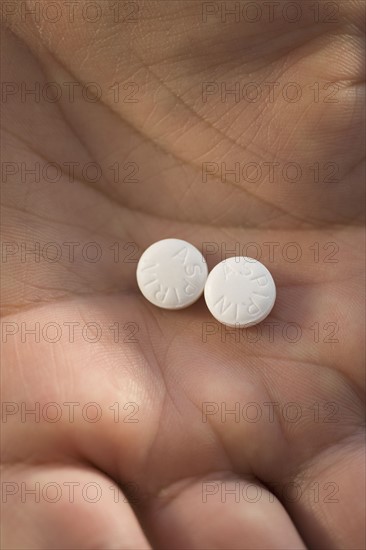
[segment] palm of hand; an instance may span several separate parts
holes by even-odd
[[[57,503],[9,498],[7,548],[142,548],[151,545],[161,548],[302,548],[306,545],[325,548],[359,548],[362,544],[362,359],[359,349],[362,338],[361,153],[353,144],[360,129],[360,60],[357,56],[359,5],[352,3],[334,27],[323,25],[273,23],[249,28],[252,36],[242,36],[236,24],[202,24],[199,38],[192,29],[198,16],[194,5],[164,7],[146,5],[136,24],[123,27],[104,16],[98,30],[77,20],[65,30],[60,24],[42,25],[42,48],[36,49],[37,25],[15,31],[34,49],[31,54],[19,38],[9,34],[10,49],[18,62],[10,68],[8,80],[71,82],[98,82],[103,102],[85,101],[76,89],[74,101],[22,103],[16,95],[9,98],[9,161],[33,163],[76,163],[73,183],[65,173],[57,184],[42,181],[4,185],[5,241],[57,243],[63,252],[58,262],[20,262],[20,253],[10,255],[4,266],[4,322],[20,328],[4,345],[6,393],[3,400],[31,405],[55,402],[63,409],[61,421],[20,422],[20,414],[9,415],[4,427],[4,476],[9,482],[58,483],[64,494]],[[154,241],[171,236],[184,239],[200,247],[205,242],[210,268],[239,243],[257,243],[277,282],[278,296],[268,327],[228,335],[211,317],[202,301],[184,311],[170,312],[151,307],[136,290],[134,242],[141,251]],[[261,82],[278,82],[281,90],[290,81],[302,85],[301,101],[223,101],[214,84],[207,102],[201,100],[202,82]],[[30,326],[57,322],[63,336],[54,344],[48,334],[21,342],[21,323]],[[324,171],[335,163],[339,166],[339,182],[315,181],[314,162]],[[138,83],[137,103],[128,103],[127,94],[137,86],[121,88],[115,103],[115,81]],[[292,161],[302,166],[303,176],[295,182],[287,182],[282,174]],[[80,489],[88,483],[97,483],[102,495],[98,502],[90,503]],[[324,102],[327,81],[337,83],[337,103]],[[96,182],[82,168],[97,161],[104,175]],[[84,408],[90,402],[97,403],[102,418],[92,423]],[[103,255],[96,263],[89,261],[95,250],[84,243],[96,241]],[[248,177],[222,174],[240,162]],[[288,328],[289,321],[301,327],[301,337],[295,342]],[[302,257],[294,263],[288,247],[294,242]],[[78,482],[72,503],[64,483]],[[261,183],[249,183],[258,164],[262,170]],[[26,513],[33,523],[17,532],[12,525],[24,523]],[[274,182],[264,170],[264,162],[273,163]],[[175,21],[176,37],[166,31],[167,21]],[[137,164],[139,182],[128,181]],[[314,101],[314,82],[323,95]],[[131,506],[120,495],[132,492]],[[77,403],[71,422],[69,403]],[[269,243],[276,243],[269,259]]]

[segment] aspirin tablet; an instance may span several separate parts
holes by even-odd
[[[188,242],[177,239],[166,239],[157,242],[150,246],[142,255],[137,266],[137,282],[140,289],[145,298],[158,307],[169,309],[182,309],[194,303],[202,294],[208,273],[206,261],[200,251]]]
[[[254,325],[265,319],[272,309],[276,298],[276,288],[272,276],[266,267],[257,260],[246,257],[231,257],[216,265],[210,273],[205,286],[204,293],[207,306],[214,317],[220,322],[231,327],[241,328]]]

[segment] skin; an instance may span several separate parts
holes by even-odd
[[[84,21],[80,2],[71,21],[65,9],[57,22],[16,13],[3,18],[3,69],[5,82],[41,83],[58,82],[63,96],[55,102],[9,93],[3,108],[4,161],[18,164],[19,172],[3,179],[3,242],[12,243],[2,264],[3,368],[2,480],[7,483],[3,514],[2,544],[8,549],[278,548],[359,549],[364,547],[364,277],[363,109],[364,93],[363,36],[364,4],[360,1],[340,2],[333,22],[314,22],[314,15],[302,1],[303,14],[298,22],[287,22],[281,15],[253,23],[211,16],[203,22],[200,2],[140,2],[135,21],[114,20],[112,8],[105,2],[98,22]],[[261,325],[262,337],[255,330],[227,332],[211,317],[202,299],[186,310],[168,311],[151,306],[138,291],[135,276],[137,258],[151,243],[170,236],[187,240],[206,253],[210,270],[239,244],[256,243],[277,284],[277,303],[266,322],[275,323],[271,339],[268,325]],[[260,84],[264,97],[257,101],[222,99],[217,91],[202,101],[202,82],[224,82],[231,88],[251,82]],[[56,262],[20,256],[21,242],[31,249],[37,243],[57,243],[63,254]],[[54,162],[65,168],[58,182],[51,183],[51,175],[21,179],[20,162],[29,167]],[[264,171],[256,183],[229,173],[221,179],[221,161],[232,171],[235,164],[259,163]],[[70,102],[64,82],[97,82],[100,101],[87,101],[76,86],[74,101]],[[55,407],[39,417],[21,414],[21,403],[29,409],[54,402],[62,413],[58,422],[51,422]],[[32,328],[57,322],[63,333],[56,343],[51,327],[46,336],[22,335],[23,328]],[[38,499],[24,491],[37,485],[42,489],[49,482],[62,488],[60,499],[54,503],[55,489]],[[301,85],[301,100],[286,102],[280,92],[291,81]],[[93,263],[81,255],[83,245],[97,241],[103,256]],[[289,162],[299,163],[303,177],[289,183],[280,171]],[[81,170],[89,162],[99,163],[103,176],[95,182]],[[98,323],[103,335],[92,344],[93,326],[83,338],[85,323]],[[137,182],[121,181],[130,171],[126,162],[138,164]],[[83,405],[95,401],[103,416],[94,423],[95,407],[82,416]],[[287,323],[298,323],[302,336],[294,343],[291,328],[283,335]],[[83,497],[82,490],[89,482],[99,487],[100,499],[93,503],[93,488]],[[277,82],[273,102],[266,95],[265,82]],[[209,162],[216,172],[204,181],[202,164]],[[280,163],[271,181],[264,163]],[[64,163],[77,162],[72,183]],[[80,242],[71,261],[66,243]],[[120,182],[109,166],[120,164]],[[321,166],[318,183],[310,166]],[[336,163],[337,177],[324,181]],[[71,422],[69,402],[78,403]],[[271,258],[267,242],[278,243]],[[137,103],[125,100],[133,89]],[[70,499],[70,483],[79,483]],[[114,82],[122,82],[117,99]],[[239,416],[224,413],[239,407]],[[70,323],[75,323],[73,339],[69,335]],[[120,326],[119,338],[109,326]],[[302,257],[291,262],[297,249]]]

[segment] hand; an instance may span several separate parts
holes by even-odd
[[[363,1],[319,3],[319,16],[304,2],[297,2],[301,16],[277,6],[273,22],[264,8],[256,23],[247,21],[256,14],[240,11],[238,22],[221,12],[230,4],[181,1],[118,3],[97,2],[102,13],[77,1],[72,12],[61,2],[59,15],[44,1],[38,3],[39,15],[22,13],[22,2],[2,17],[6,42],[3,132],[8,143],[3,188],[4,251],[3,260],[3,479],[5,489],[3,547],[9,549],[278,548],[361,548],[364,543],[364,480],[363,260],[364,145],[359,140],[363,127]],[[230,333],[211,317],[202,299],[187,310],[167,311],[151,306],[138,292],[135,275],[137,257],[152,243],[169,236],[187,240],[205,252],[210,269],[228,254],[256,256],[271,270],[278,289],[276,306],[264,325]]]

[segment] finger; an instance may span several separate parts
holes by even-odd
[[[2,500],[3,522],[2,547],[7,549],[28,550],[34,549],[41,550],[92,549],[115,550],[131,549],[146,550],[150,547],[132,510],[119,488],[109,479],[98,471],[79,465],[31,465],[21,464],[6,468],[3,477],[3,496]]]
[[[267,490],[258,483],[243,479],[230,472],[217,474],[201,479],[181,482],[160,493],[159,497],[153,501],[143,518],[143,523],[155,546],[170,549],[228,549],[282,549],[304,549],[305,547],[290,518],[280,502]]]
[[[365,547],[365,469],[364,436],[359,434],[352,437],[347,444],[343,442],[326,450],[317,459],[306,465],[300,473],[293,479],[294,489],[284,503],[307,544],[312,548],[323,549],[360,549]]]

